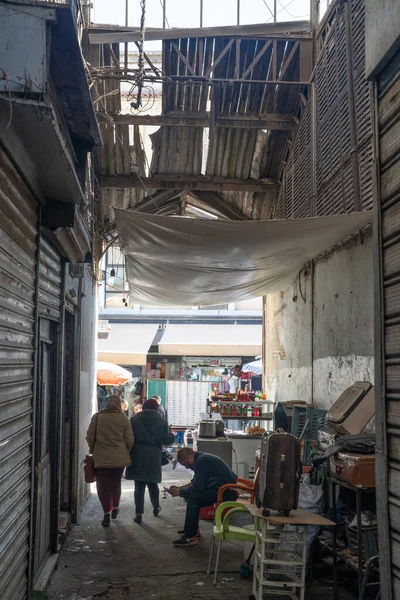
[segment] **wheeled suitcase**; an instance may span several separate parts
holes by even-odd
[[[301,474],[300,449],[300,441],[293,435],[286,433],[272,433],[263,435],[261,446],[261,463],[256,499],[257,507],[263,507],[263,515],[268,516],[270,509],[281,511],[286,516],[293,510],[297,508],[299,493],[299,486]]]

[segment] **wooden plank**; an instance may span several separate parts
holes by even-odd
[[[142,188],[144,183],[147,189],[183,189],[213,191],[245,191],[258,192],[279,190],[279,183],[275,180],[262,179],[257,181],[251,180],[239,180],[222,177],[192,176],[183,176],[177,175],[163,174],[158,176],[148,177],[142,177],[140,180],[134,176],[100,176],[100,185],[104,188]]]
[[[309,21],[293,21],[291,22],[284,22],[244,25],[240,26],[209,27],[207,28],[172,28],[168,29],[154,28],[146,28],[146,41],[154,41],[170,39],[205,37],[223,37],[227,38],[236,37],[267,37],[275,35],[281,36],[285,39],[294,38],[293,34],[297,34],[302,37],[310,38],[311,33],[311,25]],[[140,29],[136,28],[110,25],[103,25],[93,24],[88,28],[89,36],[89,40],[91,44],[99,44],[133,42],[140,40]]]
[[[267,50],[270,46],[272,42],[270,40],[265,43],[263,47],[256,56],[253,61],[242,75],[242,79],[246,79],[247,77],[253,69],[255,65],[256,65]]]
[[[123,124],[147,126],[169,126],[192,127],[210,127],[210,113],[200,113],[183,111],[178,114],[155,115],[139,114],[118,114],[110,115],[116,124]],[[295,119],[290,115],[275,113],[263,113],[258,115],[231,115],[227,116],[221,115],[216,119],[215,123],[217,127],[224,127],[277,130],[289,131],[298,129]],[[100,123],[103,123],[102,113],[98,113]],[[106,122],[110,122],[108,118]]]
[[[311,77],[313,66],[313,47],[312,43],[304,42],[300,42],[300,80],[309,80]]]
[[[236,79],[240,79],[240,51],[241,41],[240,39],[236,39],[236,58],[235,77]]]
[[[210,74],[211,74],[234,43],[235,41],[236,40],[232,39],[228,43],[223,50],[214,61],[214,62],[209,68],[206,72],[204,76],[205,78],[209,78]]]
[[[209,78],[196,76],[172,74],[167,76],[176,85],[183,82],[196,82],[203,83],[208,86],[212,85],[216,82],[229,83],[249,83],[248,79],[242,79],[236,80],[233,73],[232,75],[225,78]],[[303,81],[295,79],[291,80],[275,80],[252,79],[250,83],[255,83],[267,86],[285,85],[288,86],[309,86],[311,85],[309,81]],[[110,73],[102,74],[96,74],[94,71],[91,75],[93,80],[121,80],[126,81],[128,76]],[[143,80],[153,84],[158,79],[155,77],[150,75],[146,75]]]
[[[191,195],[189,202],[195,204],[196,202],[195,198],[199,198],[202,204],[207,205],[218,211],[226,217],[231,220],[247,220],[244,214],[239,210],[233,206],[219,195],[212,192],[205,191],[201,191],[195,196]]]
[[[299,46],[299,42],[297,40],[293,46],[286,61],[285,62],[279,74],[279,79],[283,79],[284,76],[296,52]]]
[[[172,46],[178,55],[180,59],[184,64],[185,65],[192,75],[196,75],[195,71],[189,63],[189,62],[186,58],[182,53],[177,45],[173,40],[172,42]]]
[[[244,502],[239,499],[237,501],[244,504],[252,516],[265,519],[272,524],[310,525],[329,526],[336,526],[336,523],[321,516],[304,509],[292,510],[287,517],[277,511],[272,511],[268,517],[264,517],[262,514],[262,508],[257,508],[255,505],[248,502]]]

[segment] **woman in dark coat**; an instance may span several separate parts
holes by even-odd
[[[167,423],[158,412],[158,402],[152,399],[144,402],[142,411],[130,419],[135,440],[131,455],[132,465],[126,469],[126,479],[135,481],[135,490],[134,494],[136,511],[135,522],[141,523],[144,510],[144,500],[146,484],[148,488],[154,516],[158,516],[160,510],[158,485],[162,479],[161,459],[163,446],[174,442],[174,435],[170,431]]]

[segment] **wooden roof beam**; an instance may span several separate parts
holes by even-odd
[[[206,113],[202,115],[197,112],[182,112],[178,113],[162,115],[132,114],[122,114],[110,115],[116,124],[151,126],[169,126],[192,127],[210,127],[210,114]],[[266,114],[248,115],[237,115],[221,116],[216,119],[215,125],[218,127],[275,130],[273,131],[291,131],[297,129],[297,124],[293,116],[284,114],[274,113],[264,113]],[[98,115],[100,122],[103,115],[100,111]]]
[[[311,35],[311,25],[309,21],[294,21],[290,22],[283,22],[233,26],[194,28],[171,28],[167,29],[157,28],[146,28],[145,41],[156,41],[160,40],[188,38],[221,37],[229,38],[233,37],[254,38],[278,37],[284,39],[308,39]],[[90,44],[99,44],[135,42],[140,40],[140,28],[93,24],[88,29]]]
[[[279,183],[275,180],[270,179],[254,180],[242,180],[219,177],[180,175],[161,174],[151,177],[144,177],[138,178],[130,175],[104,176],[100,176],[100,185],[104,188],[111,188],[126,189],[133,188],[138,189],[145,186],[148,189],[163,189],[190,190],[194,191],[198,190],[222,192],[225,191],[237,191],[264,192],[279,189]]]

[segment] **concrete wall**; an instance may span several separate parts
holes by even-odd
[[[68,290],[72,287],[76,290],[79,306],[77,315],[75,357],[76,381],[75,390],[76,390],[74,426],[75,434],[75,444],[73,461],[74,471],[73,511],[76,522],[80,523],[80,515],[90,491],[89,486],[85,483],[82,462],[88,452],[86,434],[93,412],[96,393],[97,330],[97,308],[96,287],[90,272],[90,268],[86,265],[83,280],[68,278]]]
[[[372,237],[369,232],[365,237],[357,237],[347,245],[305,267],[292,287],[282,293],[269,296],[265,304],[265,355],[268,396],[277,401],[304,400],[320,408],[329,408],[344,389],[357,380],[374,381],[373,338],[373,310]]]
[[[365,0],[366,30],[366,74],[367,78],[376,74],[392,57],[400,45],[400,4],[399,0]]]

